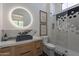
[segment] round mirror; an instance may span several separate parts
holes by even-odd
[[[30,27],[32,25],[33,21],[33,17],[30,11],[25,8],[21,7],[17,7],[12,9],[11,10],[9,14],[9,16],[11,24],[18,28],[22,29],[26,29]]]

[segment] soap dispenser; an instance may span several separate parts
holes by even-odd
[[[2,38],[2,41],[7,41],[8,39],[8,37],[6,33],[5,33]]]

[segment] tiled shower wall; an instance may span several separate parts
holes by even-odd
[[[72,9],[65,10],[65,11],[60,13],[56,15],[56,44],[68,49],[79,52],[79,5],[76,6],[71,8]]]

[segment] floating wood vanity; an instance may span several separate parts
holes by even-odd
[[[0,56],[37,56],[42,54],[42,46],[43,48],[42,40],[36,40],[26,43],[24,43],[16,45],[8,46],[0,48]]]

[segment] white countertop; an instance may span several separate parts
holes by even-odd
[[[38,40],[42,40],[42,38],[40,37],[34,37],[34,38],[30,40],[18,41],[17,43],[15,39],[13,40],[8,41],[0,42],[0,48],[11,46],[13,46],[21,44],[28,43]]]

